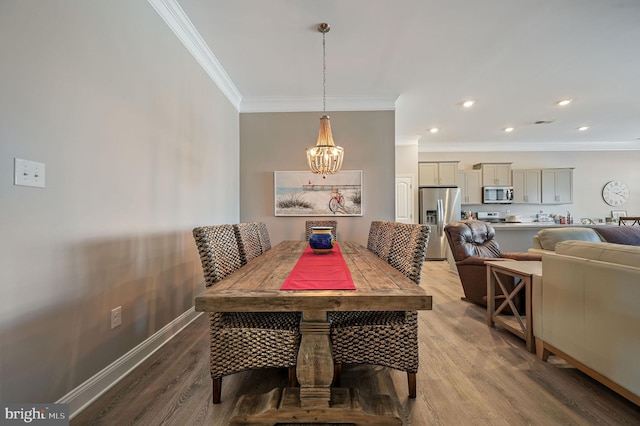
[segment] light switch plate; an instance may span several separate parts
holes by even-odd
[[[43,163],[16,158],[14,158],[14,185],[37,187],[45,188],[45,164]]]

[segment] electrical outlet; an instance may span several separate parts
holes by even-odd
[[[16,158],[14,158],[14,185],[25,186],[38,187],[45,188],[45,164],[43,163]]]
[[[113,329],[121,325],[122,323],[122,308],[123,307],[119,306],[117,307],[112,309],[111,312],[111,329]]]

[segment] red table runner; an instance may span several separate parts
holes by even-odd
[[[327,254],[314,254],[312,250],[308,245],[294,267],[285,280],[280,290],[356,290],[355,286],[349,270],[340,250],[338,243],[336,242],[332,251]]]

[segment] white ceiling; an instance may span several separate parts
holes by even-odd
[[[561,150],[586,149],[640,149],[640,0],[197,0],[176,0],[230,79],[230,85],[239,97],[240,112],[273,111],[322,111],[322,34],[317,31],[318,23],[329,22],[331,30],[326,36],[326,75],[327,111],[396,109],[396,144],[419,143],[419,151]],[[572,104],[561,108],[554,103],[562,98],[573,98]],[[471,109],[463,109],[460,103],[469,98],[477,100]],[[340,143],[340,128],[333,128],[334,138]],[[509,134],[502,130],[509,125],[516,129]],[[581,125],[591,126],[586,132],[576,130]],[[441,128],[435,135],[428,132],[431,127]],[[532,124],[543,119],[551,124]]]

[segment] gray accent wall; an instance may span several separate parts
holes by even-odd
[[[321,112],[294,112],[289,113],[240,113],[240,160],[242,165],[240,175],[240,212],[242,221],[262,221],[267,224],[273,245],[284,240],[305,239],[305,221],[311,217],[274,217],[274,171],[308,171],[305,149],[316,144]],[[329,112],[334,141],[345,149],[343,170],[363,170],[363,217],[336,217],[338,224],[338,238],[342,240],[353,240],[366,244],[371,220],[394,220],[395,210],[394,202],[395,150],[394,142],[395,122],[395,111]],[[333,219],[325,216],[316,219]]]
[[[195,296],[204,289],[200,262],[190,230],[196,226],[239,221],[239,113],[209,78],[147,1],[62,1],[4,0],[0,5],[0,400],[4,402],[55,402],[192,307]],[[46,163],[46,188],[13,186],[14,157]],[[110,330],[110,310],[122,305],[122,326]]]

